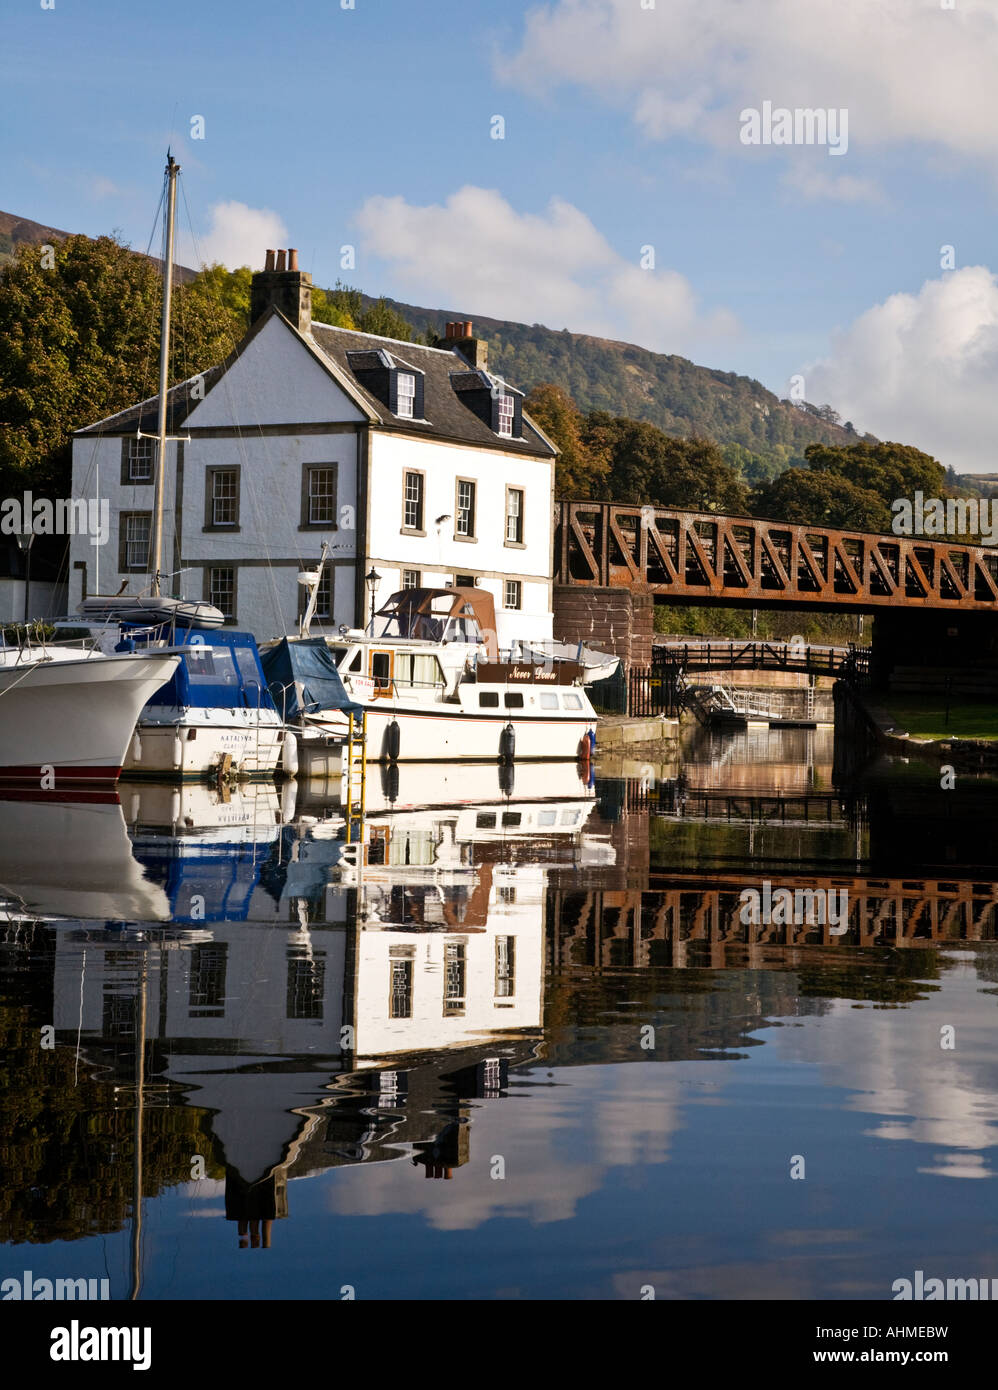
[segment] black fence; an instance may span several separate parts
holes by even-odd
[[[621,665],[612,677],[587,686],[587,692],[597,713],[604,715],[628,715],[634,717],[666,716],[674,717],[678,714],[677,685],[677,670],[673,665],[657,664],[647,667],[634,667],[625,672]]]

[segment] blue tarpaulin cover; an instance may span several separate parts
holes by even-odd
[[[261,655],[265,677],[278,711],[286,721],[292,721],[304,715],[330,709],[359,715],[364,707],[352,701],[344,686],[332,655],[322,638],[314,638],[291,641],[285,638]]]

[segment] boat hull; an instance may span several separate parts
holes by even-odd
[[[150,697],[169,679],[178,664],[175,656],[125,654],[120,656],[62,661],[58,659],[0,667],[0,781],[33,786],[56,793],[70,784],[78,786],[114,781],[121,771],[138,715]]]
[[[592,718],[552,718],[499,715],[493,718],[454,707],[453,711],[395,708],[374,707],[367,710],[368,762],[426,762],[439,761],[496,762],[502,760],[501,736],[509,723],[514,727],[514,760],[574,761],[585,754],[584,742],[596,721]],[[332,714],[310,718],[308,727],[321,737],[303,737],[299,756],[303,776],[337,775],[341,753],[336,743],[323,747],[321,734],[338,740],[346,730],[346,720]],[[390,758],[388,728],[396,720],[399,726],[398,757]]]
[[[248,712],[249,718],[240,719],[240,711],[211,711],[215,718],[192,720],[178,712],[176,719],[155,721],[140,719],[126,756],[122,775],[129,780],[144,777],[159,779],[203,778],[217,774],[229,757],[228,771],[243,776],[272,776],[281,760],[284,736],[281,720],[275,714],[256,723],[257,711]]]

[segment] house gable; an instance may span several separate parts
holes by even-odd
[[[185,429],[271,425],[321,424],[334,422],[359,423],[370,420],[370,412],[360,407],[358,397],[342,384],[326,363],[278,313],[271,313],[249,340],[186,418]]]

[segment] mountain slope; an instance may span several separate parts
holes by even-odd
[[[632,344],[480,316],[474,319],[476,334],[489,340],[489,366],[525,392],[543,381],[552,381],[568,392],[583,411],[600,410],[649,421],[672,435],[706,435],[722,445],[735,443],[754,453],[789,457],[802,454],[808,443],[819,442],[839,445],[855,443],[862,435],[781,400],[752,378],[701,366],[679,356],[659,354]],[[442,332],[445,321],[473,317],[464,311],[430,309],[392,300],[385,301],[420,332]]]

